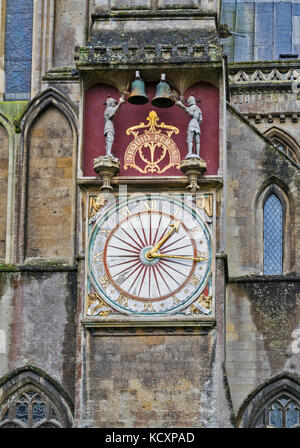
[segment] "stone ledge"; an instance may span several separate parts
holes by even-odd
[[[50,263],[37,263],[20,265],[16,265],[0,264],[0,273],[7,272],[64,272],[73,271],[77,272],[79,266],[75,265],[71,265],[60,263],[54,263],[48,262]]]
[[[177,176],[147,177],[149,176],[141,177],[127,177],[124,176],[120,177],[113,177],[111,180],[113,184],[118,185],[128,185],[128,187],[134,188],[138,185],[139,189],[148,189],[152,187],[154,188],[162,186],[183,188],[184,189],[188,183],[188,180],[186,176]],[[198,185],[203,188],[213,188],[220,189],[223,185],[223,176],[212,176],[208,175],[206,176],[201,176],[198,180]],[[102,185],[102,180],[97,177],[88,177],[84,178],[77,178],[77,185],[84,187],[97,187]]]
[[[78,83],[79,79],[79,74],[75,68],[76,67],[61,67],[57,68],[54,68],[49,70],[42,76],[42,80],[43,82],[48,81],[46,82],[55,81],[61,81],[70,83],[70,82],[74,83]]]
[[[203,17],[205,18],[210,17],[217,18],[217,13],[212,10],[202,11],[196,8],[168,9],[153,10],[147,9],[140,9],[120,10],[104,11],[100,8],[96,8],[95,12],[91,16],[93,21],[104,18],[117,18],[140,17],[161,17],[165,18],[174,17],[184,17],[188,18],[193,17]]]
[[[144,64],[161,65],[164,63],[183,64],[221,62],[221,53],[218,45],[214,42],[199,42],[199,44],[190,45],[186,44],[182,45],[176,44],[168,46],[164,44],[158,48],[157,46],[146,45],[142,48],[136,46],[127,48],[122,46],[91,46],[77,48],[75,54],[76,66],[80,69],[86,65],[102,65],[102,64],[115,66],[134,65],[146,65]]]
[[[82,326],[88,330],[92,331],[94,335],[104,335],[108,336],[117,335],[134,335],[140,334],[145,335],[151,335],[160,331],[160,334],[169,335],[182,334],[207,334],[208,331],[216,325],[216,319],[212,317],[190,318],[158,318],[132,318],[128,317],[122,318],[113,318],[86,318],[81,321]]]
[[[296,275],[294,276],[290,274],[291,275],[273,275],[275,276],[267,275],[256,275],[237,277],[229,277],[228,279],[228,283],[251,283],[272,282],[299,282],[300,280],[300,276]]]

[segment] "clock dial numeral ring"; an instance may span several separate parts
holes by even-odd
[[[138,199],[123,199],[99,216],[90,233],[89,240],[89,278],[94,289],[109,305],[122,314],[162,314],[185,313],[185,308],[197,298],[207,283],[211,267],[211,240],[210,229],[199,214],[192,207],[177,196],[173,199],[168,196],[155,195],[155,207],[145,209],[145,197],[147,205],[148,195]],[[183,216],[179,218],[178,210],[182,210]]]

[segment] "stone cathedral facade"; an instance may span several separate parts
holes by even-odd
[[[0,183],[0,427],[95,427],[99,428],[180,427],[300,427],[300,321],[299,256],[300,228],[299,199],[300,127],[300,10],[298,1],[138,0],[1,0],[0,5]]]

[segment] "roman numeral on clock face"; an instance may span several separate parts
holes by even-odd
[[[116,302],[125,307],[128,307],[128,301],[127,297],[122,294],[120,294],[120,295],[116,301]]]
[[[103,261],[103,251],[102,251],[98,253],[97,253],[94,258],[95,261]]]
[[[151,303],[146,303],[145,301],[144,306],[144,312],[150,311],[148,312],[153,312],[155,311]]]
[[[195,286],[195,287],[199,285],[201,280],[195,275],[192,275],[192,276],[189,281],[189,283],[190,283]]]
[[[158,202],[154,200],[153,200],[149,202],[146,202],[145,200],[144,204],[147,210],[152,211],[158,210]]]
[[[106,274],[105,275],[99,278],[99,282],[101,286],[105,289],[110,285],[110,282]]]
[[[125,207],[121,209],[120,210],[120,214],[121,214],[125,217],[127,217],[131,215],[131,212],[128,206]]]
[[[173,302],[173,306],[174,306],[180,303],[180,302],[179,298],[178,300],[176,296],[172,296]]]

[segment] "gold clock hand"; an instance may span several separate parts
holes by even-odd
[[[176,222],[171,224],[170,227],[172,227],[172,228],[156,245],[151,249],[147,252],[146,257],[150,259],[158,250],[162,245],[174,232],[178,232],[179,227],[182,221],[178,220]]]
[[[182,259],[195,260],[198,262],[204,261],[207,260],[207,254],[200,255],[197,257],[190,257],[174,255],[167,255],[154,253],[152,256],[154,258],[159,258],[157,257],[164,258],[177,258]]]

